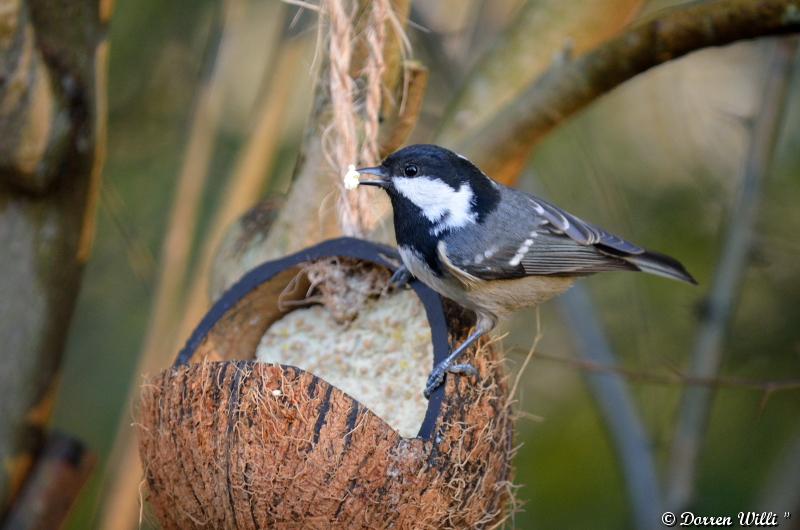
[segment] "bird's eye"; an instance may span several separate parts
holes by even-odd
[[[404,167],[404,172],[405,176],[409,177],[413,177],[417,175],[418,173],[418,167],[413,164],[409,164]]]

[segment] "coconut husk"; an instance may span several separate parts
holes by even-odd
[[[445,386],[432,394],[425,420],[416,438],[404,438],[368,408],[318,376],[296,367],[254,362],[252,357],[263,331],[286,311],[286,297],[306,297],[310,283],[297,275],[305,264],[334,256],[360,259],[367,268],[391,269],[391,249],[351,239],[329,242],[254,270],[218,302],[189,341],[173,367],[149,379],[142,389],[140,408],[140,450],[145,472],[147,502],[163,528],[348,528],[489,528],[499,526],[508,515],[511,496],[512,423],[501,355],[493,343],[484,339],[465,356],[479,371],[477,378],[448,375]],[[418,283],[412,287],[426,305],[436,361],[448,352],[448,342],[457,343],[466,338],[475,318]]]

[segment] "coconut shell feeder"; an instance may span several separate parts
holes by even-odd
[[[464,357],[479,370],[477,378],[451,374],[425,403],[417,434],[404,437],[377,413],[319,375],[297,366],[256,361],[256,352],[266,333],[291,312],[309,309],[309,291],[312,305],[325,304],[313,296],[314,280],[308,266],[334,259],[351,276],[375,276],[384,285],[398,263],[394,249],[349,237],[327,241],[293,255],[257,266],[224,294],[203,319],[172,366],[143,384],[140,407],[140,451],[146,478],[146,500],[163,529],[222,528],[253,529],[278,528],[486,528],[499,526],[508,514],[511,497],[512,420],[500,353],[485,339]],[[450,345],[466,338],[475,318],[417,281],[409,285],[424,309],[423,321],[429,326],[433,357],[424,361],[424,373],[447,355]],[[389,387],[409,384],[377,374],[364,378],[368,384],[387,389],[385,396],[399,395]],[[364,341],[347,353],[349,359],[364,355],[370,344]],[[366,295],[373,300],[397,295],[386,290]],[[425,376],[415,382],[415,396],[425,385]],[[406,399],[394,397],[403,410]],[[346,336],[356,322],[343,327]]]

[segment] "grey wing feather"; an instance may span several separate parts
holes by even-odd
[[[618,270],[633,270],[637,268],[621,258],[628,255],[637,255],[643,253],[643,249],[590,224],[547,202],[519,191],[504,187],[503,207],[489,215],[484,222],[485,230],[481,233],[491,235],[484,242],[467,239],[465,234],[454,234],[447,242],[448,255],[453,264],[468,274],[484,280],[521,277],[531,275],[584,275],[596,272]],[[535,214],[520,216],[520,212],[527,211]]]
[[[556,233],[562,233],[582,245],[598,245],[625,254],[642,254],[646,250],[587,222],[541,199],[529,196],[530,200],[542,207],[542,215],[548,222]]]
[[[497,251],[487,258],[460,263],[457,265],[470,275],[486,280],[491,279],[512,278],[533,275],[582,275],[605,271],[635,269],[630,264],[618,258],[604,254],[592,246],[579,244],[563,236],[539,232],[523,257],[517,256],[523,243],[518,240],[513,242],[509,241],[501,243]]]

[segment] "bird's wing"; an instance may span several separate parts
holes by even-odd
[[[586,222],[553,205],[532,196],[510,189],[515,193],[504,198],[506,206],[487,217],[483,234],[488,234],[486,241],[467,240],[472,234],[464,231],[455,233],[446,240],[446,258],[465,275],[482,280],[516,278],[531,275],[583,275],[596,272],[616,270],[632,270],[637,268],[621,258],[644,253],[643,249]]]
[[[547,231],[537,231],[534,236],[523,238],[498,237],[496,243],[487,247],[483,253],[478,252],[473,255],[454,255],[449,244],[447,248],[448,269],[454,266],[460,269],[459,280],[461,276],[483,280],[516,278],[531,275],[584,275],[596,272],[616,270],[631,270],[636,268],[620,258],[605,254],[593,246],[580,244],[563,235],[552,234]]]
[[[636,255],[644,253],[644,249],[598,227],[586,222],[564,210],[541,199],[526,194],[527,198],[532,204],[533,208],[545,219],[548,227],[553,233],[565,235],[574,241],[583,245],[596,245],[605,250],[609,250],[613,254],[620,253],[626,255]]]

